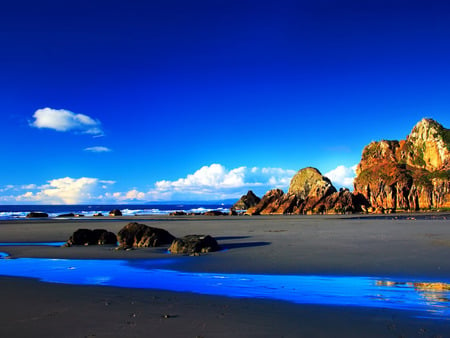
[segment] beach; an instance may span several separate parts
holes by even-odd
[[[147,260],[163,263],[164,268],[185,273],[213,273],[234,274],[374,277],[386,280],[393,279],[405,281],[450,282],[450,217],[442,213],[434,214],[366,216],[222,216],[218,217],[198,216],[169,217],[161,216],[102,218],[16,220],[0,222],[0,242],[65,242],[74,231],[80,228],[96,229],[101,228],[117,233],[127,223],[133,221],[165,229],[177,237],[192,234],[209,234],[217,239],[223,250],[198,256],[169,255],[166,247],[144,248],[128,251],[119,251],[109,246],[65,247],[37,246],[2,246],[0,251],[9,253],[11,260],[22,258],[45,258],[119,260]],[[41,282],[35,279],[1,276],[2,308],[0,335],[23,337],[34,335],[77,337],[130,337],[153,336],[182,337],[427,337],[445,337],[450,335],[450,321],[410,310],[352,305],[302,304],[268,298],[233,297],[155,289],[129,288],[95,285],[71,285]]]

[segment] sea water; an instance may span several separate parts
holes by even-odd
[[[88,217],[100,213],[107,216],[112,209],[119,209],[124,216],[166,215],[175,211],[183,211],[187,213],[201,213],[212,210],[216,210],[224,212],[228,212],[231,205],[222,203],[208,204],[210,203],[198,203],[194,204],[184,203],[176,204],[155,204],[133,205],[126,204],[124,205],[0,205],[0,220],[17,219],[24,219],[29,212],[45,212],[51,217],[55,217],[59,215],[68,214],[72,213],[76,215],[80,215]]]

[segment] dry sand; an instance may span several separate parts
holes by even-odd
[[[0,277],[2,297],[0,336],[27,337],[31,336],[64,337],[262,337],[450,337],[450,321],[415,317],[413,312],[375,308],[313,305],[302,305],[272,300],[233,298],[154,290],[128,289],[110,287],[65,285],[45,283],[30,279]],[[309,216],[207,217],[151,217],[55,220],[0,221],[0,242],[17,242],[64,241],[78,228],[102,228],[115,232],[130,221],[137,221],[152,226],[163,228],[179,237],[189,234],[209,234],[215,237],[226,250],[194,257],[180,256],[170,269],[198,272],[244,273],[400,277],[405,280],[450,280],[450,217],[440,214],[434,216],[394,219],[395,215],[387,217]],[[163,248],[149,248],[130,251],[116,251],[109,247],[75,247],[67,248],[51,247],[0,247],[13,257],[152,259],[172,259]]]

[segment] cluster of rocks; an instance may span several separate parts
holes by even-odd
[[[127,250],[136,248],[155,247],[166,245],[170,245],[169,252],[176,254],[197,254],[218,251],[220,247],[215,239],[209,235],[188,235],[182,238],[177,238],[164,229],[157,228],[134,222],[130,222],[119,231],[117,236],[113,233],[103,229],[97,229],[93,230],[87,229],[79,229],[74,232],[64,246],[69,247],[75,245],[116,245],[118,250]]]
[[[317,168],[308,167],[301,170],[292,178],[288,192],[284,193],[281,189],[275,189],[268,191],[256,204],[256,198],[252,204],[246,203],[247,209],[245,214],[249,215],[280,214],[304,214],[319,213],[336,214],[356,212],[361,211],[362,207],[365,203],[364,199],[357,195],[353,195],[348,189],[342,189],[338,192],[329,179],[323,176]],[[248,199],[249,192],[240,199],[232,208],[241,207]]]
[[[440,208],[450,208],[450,130],[445,128],[436,121],[429,119],[422,119],[413,129],[406,139],[401,141],[387,141],[373,142],[364,148],[361,160],[357,167],[353,193],[346,189],[336,190],[329,179],[321,174],[319,170],[310,167],[302,169],[292,178],[287,194],[279,189],[274,189],[267,192],[260,200],[250,191],[233,205],[232,209],[245,210],[246,215],[273,214],[315,214],[319,213],[336,214],[360,212],[381,213],[394,212],[398,210],[414,210]]]

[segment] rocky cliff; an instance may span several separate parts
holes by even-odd
[[[392,212],[398,210],[412,210],[446,208],[450,208],[450,131],[432,119],[421,119],[414,127],[405,140],[372,142],[364,148],[361,160],[357,168],[357,176],[354,182],[354,192],[344,189],[337,191],[328,178],[324,177],[317,169],[309,167],[300,170],[292,179],[287,194],[279,189],[269,190],[255,206],[247,208],[247,214],[253,215],[262,214],[300,214],[323,213],[334,214],[364,211],[375,212]]]
[[[385,141],[373,142],[364,148],[361,160],[357,168],[357,176],[354,182],[354,193],[363,195],[373,208],[388,210],[413,210],[439,208],[450,208],[450,130],[445,128],[436,121],[429,119],[423,119],[414,126],[406,140],[396,141]]]

